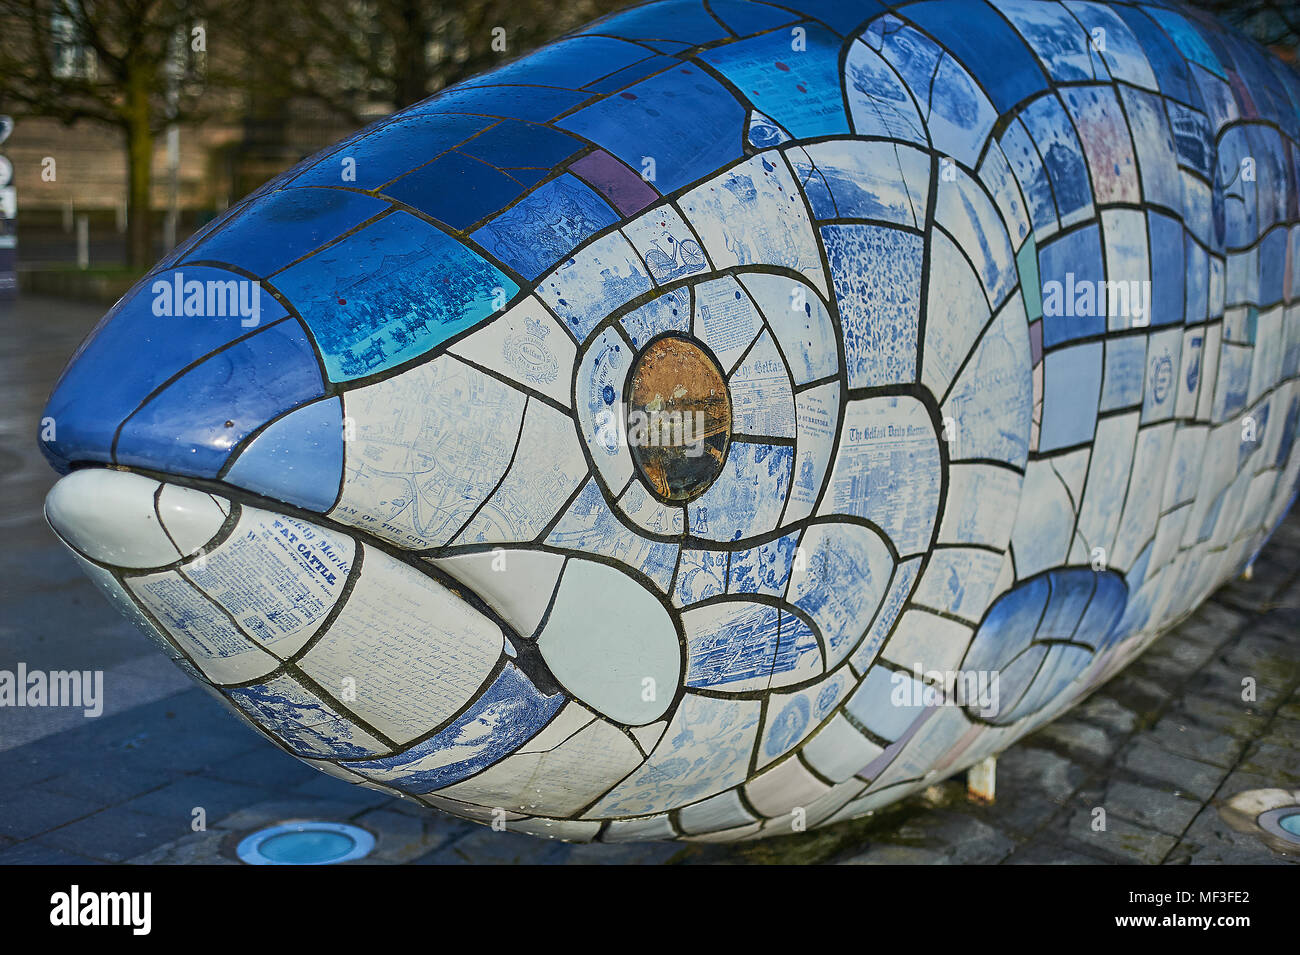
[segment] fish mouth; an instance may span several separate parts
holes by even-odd
[[[77,467],[53,485],[44,503],[47,523],[106,595],[190,674],[225,691],[292,678],[295,692],[322,699],[323,712],[358,711],[360,750],[390,751],[465,709],[507,661],[520,669],[548,697],[561,690],[538,651],[471,587],[441,568],[363,532],[315,513],[216,482],[136,469],[97,465]],[[372,707],[339,705],[339,681],[410,684],[423,672],[426,697],[393,714],[384,712],[385,692],[390,710],[399,696],[377,687]],[[321,715],[313,701],[311,719]],[[372,668],[367,654],[380,657]]]
[[[65,545],[96,562],[134,570],[152,566],[144,564],[119,563],[109,539],[101,538],[100,556],[82,551],[78,543],[89,544],[96,532],[111,528],[122,530],[120,521],[114,521],[87,501],[77,499],[88,489],[78,486],[85,478],[69,483],[76,475],[105,472],[145,478],[156,484],[154,514],[140,512],[146,521],[161,519],[157,510],[163,490],[169,488],[198,492],[209,497],[221,508],[223,502],[283,515],[346,535],[407,564],[445,587],[453,594],[500,627],[505,637],[516,645],[527,642],[530,635],[522,634],[471,586],[450,572],[362,529],[339,522],[323,514],[215,480],[183,476],[141,467],[75,462],[47,494],[45,505],[46,520]],[[171,553],[168,561],[154,566],[164,566],[194,555],[200,545],[196,545],[187,553]],[[175,548],[190,538],[184,537],[171,542]],[[178,499],[173,508],[180,517],[182,504]],[[191,508],[198,499],[189,498]]]

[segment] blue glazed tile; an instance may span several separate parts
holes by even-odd
[[[741,0],[711,0],[709,8],[715,18],[720,20],[732,31],[740,37],[745,37],[795,23],[802,18],[798,14],[762,3],[748,2]],[[788,43],[789,39],[789,31],[782,31]]]
[[[1048,575],[1042,575],[1019,584],[1000,597],[988,610],[962,664],[964,670],[992,670],[1004,661],[1009,661],[1026,649],[1033,640],[1039,620],[1045,611],[1051,591]]]
[[[1187,234],[1184,243],[1184,257],[1186,272],[1185,305],[1185,322],[1192,323],[1203,321],[1208,317],[1209,271],[1208,253]]]
[[[787,611],[780,611],[780,640],[772,666],[772,673],[774,678],[784,674],[794,672],[808,665],[805,661],[820,655],[817,638],[810,626],[802,619]]]
[[[1121,85],[1120,90],[1140,168],[1143,197],[1149,202],[1177,210],[1182,206],[1183,194],[1172,133],[1161,97]]]
[[[558,262],[594,233],[617,221],[617,216],[605,201],[575,176],[564,174],[545,184],[474,233],[472,237],[484,250],[528,279],[535,279],[544,271]]]
[[[331,381],[342,381],[362,377],[417,357],[494,313],[514,295],[518,286],[474,252],[434,227],[406,213],[394,213],[283,272],[277,278],[277,286],[301,314],[319,348]]]
[[[1128,597],[1128,587],[1119,575],[1111,572],[1095,574],[1096,586],[1091,600],[1075,632],[1075,639],[1099,650],[1114,642],[1120,634],[1115,632],[1114,625],[1123,611]]]
[[[538,285],[537,292],[568,325],[580,340],[584,340],[606,315],[652,287],[652,282],[635,250],[619,231],[605,235],[582,248],[575,257],[564,262]]]
[[[1105,274],[1098,228],[1094,223],[1047,242],[1039,248],[1038,265],[1043,297],[1044,345],[1049,348],[1066,341],[1099,334],[1106,330]]]
[[[729,553],[721,551],[697,550],[682,550],[673,595],[674,602],[683,607],[727,592]]]
[[[1287,231],[1285,227],[1279,227],[1270,231],[1260,243],[1259,258],[1260,263],[1259,286],[1259,305],[1265,306],[1277,303],[1283,299],[1285,272],[1287,261]]]
[[[841,312],[846,367],[851,388],[900,383],[915,377],[921,269],[924,241],[916,234],[883,227],[860,225],[828,225],[821,230]]]
[[[542,729],[565,701],[564,695],[544,696],[514,664],[507,664],[491,686],[481,691],[472,705],[446,728],[425,740],[396,755],[367,761],[349,763],[347,767],[364,774],[379,771],[396,787],[411,794],[426,794],[469,777],[503,758]],[[481,730],[490,725],[493,731],[487,734]]]
[[[1153,20],[1139,9],[1118,5],[1112,8],[1125,22],[1135,35],[1147,58],[1164,94],[1193,106],[1200,106],[1201,99],[1192,80],[1186,61],[1172,42]]]
[[[477,135],[461,146],[459,151],[501,168],[525,165],[529,167],[552,167],[581,149],[584,144],[575,138],[551,127],[511,120],[505,120]]]
[[[490,117],[511,118],[536,122],[546,122],[568,111],[591,97],[589,93],[544,87],[508,85],[456,86],[412,108],[407,115],[464,113]]]
[[[160,385],[206,355],[285,316],[285,310],[264,288],[255,287],[241,276],[218,268],[196,266],[151,274],[110,310],[80,347],[55,386],[44,414],[57,422],[56,439],[41,446],[56,468],[65,469],[71,461],[111,462],[111,445],[118,426]],[[258,310],[257,325],[246,326],[252,319],[237,314],[185,315],[183,301],[180,315],[172,315],[176,282],[184,290],[188,283],[202,283],[198,289],[217,288],[206,284],[232,282],[244,283],[237,287]]]
[[[671,68],[683,62],[675,57],[660,55],[652,55],[591,83],[583,88],[594,93],[607,94],[618,92],[641,80]]]
[[[772,672],[778,644],[781,639],[779,627],[781,612],[775,607],[738,601],[699,611],[684,617],[688,644],[688,665],[685,683],[689,687],[705,688],[750,681],[765,689],[767,679]],[[693,622],[703,616],[707,621],[698,631]]]
[[[488,127],[494,122],[493,118],[456,114],[407,114],[392,119],[325,157],[291,182],[292,187],[313,185],[365,189],[375,189],[390,181],[411,171]]]
[[[906,25],[891,15],[879,19],[872,23],[861,40],[882,54],[923,105],[928,104],[930,88],[944,52],[938,44],[911,26]]]
[[[854,131],[860,135],[902,140],[929,147],[929,139],[912,94],[892,66],[874,49],[865,42],[856,42],[849,45],[844,65],[845,79],[844,84]]]
[[[1213,174],[1213,162],[1211,145],[1215,138],[1209,119],[1203,113],[1188,108],[1172,100],[1166,100],[1166,106],[1172,128],[1179,163],[1209,179]]]
[[[1146,378],[1144,390],[1142,417],[1143,423],[1172,417],[1176,403],[1178,374],[1181,367],[1182,328],[1176,328],[1150,334],[1146,362]]]
[[[673,330],[690,333],[691,324],[690,289],[681,287],[658,297],[626,314],[621,321],[623,327],[634,347],[641,347],[655,337],[667,331]]]
[[[232,688],[225,691],[237,705],[273,733],[297,755],[312,758],[361,758],[375,753],[376,741],[353,725],[313,692],[288,675],[281,675],[268,682]]]
[[[797,532],[766,543],[754,548],[733,553],[728,573],[728,590],[733,593],[749,593],[760,592],[780,595],[784,591],[798,542]]]
[[[229,483],[260,494],[323,513],[332,507],[338,494],[343,464],[343,426],[340,400],[336,397],[306,405],[275,421],[243,449],[223,479]]]
[[[707,540],[734,541],[761,533],[776,526],[789,487],[793,454],[793,447],[734,441],[728,450],[726,464],[713,485],[689,507],[689,529],[693,535]]]
[[[1048,574],[1051,587],[1051,595],[1037,628],[1035,640],[1069,640],[1074,635],[1080,620],[1094,593],[1096,574],[1054,571]]]
[[[645,171],[643,160],[648,155],[655,163],[652,185],[665,194],[700,179],[739,157],[747,113],[726,88],[696,67],[683,65],[565,117],[556,124],[596,143],[635,169]],[[672,116],[672,122],[665,124],[664,117]]]
[[[1032,137],[1048,174],[1062,225],[1068,225],[1076,214],[1092,208],[1092,193],[1087,166],[1070,120],[1056,95],[1048,95],[1035,100],[1021,114],[1023,123]]]
[[[1034,0],[999,0],[997,7],[1012,23],[1017,31],[1046,67],[1055,81],[1064,82],[1108,78],[1104,67],[1091,48],[1090,38],[1081,25],[1063,5],[1056,3],[1041,3]]]
[[[824,641],[827,669],[832,668],[851,651],[886,592],[894,566],[884,539],[873,531],[857,525],[823,524],[807,529],[800,544],[806,554],[806,565],[793,575],[786,599],[801,610],[816,624]],[[850,579],[858,582],[852,590],[841,586],[840,581]]]
[[[307,188],[283,190],[272,194],[252,207],[227,227],[210,235],[190,251],[187,259],[230,263],[254,275],[265,277],[349,231],[364,221],[390,208],[389,204],[369,196],[344,190]]]
[[[1186,276],[1183,255],[1184,242],[1182,225],[1174,219],[1156,212],[1147,212],[1151,262],[1151,302],[1150,321],[1153,326],[1182,323],[1184,316],[1184,293]]]
[[[118,440],[115,455],[117,462],[198,477],[215,477],[235,445],[259,426],[286,409],[322,394],[321,374],[308,337],[296,321],[285,320],[211,356],[166,387],[126,421]]]
[[[795,146],[787,151],[786,155],[803,192],[808,200],[814,219],[821,220],[834,219],[839,215],[826,177],[803,148]],[[781,144],[789,137],[774,124],[766,127],[761,120],[756,126],[755,118],[762,115],[755,113],[751,118],[748,140],[759,149]],[[754,142],[757,134],[760,142]]]
[[[579,90],[596,80],[627,67],[648,55],[644,48],[624,40],[600,36],[573,36],[546,46],[526,57],[488,73],[458,84],[458,88],[511,84]]]
[[[886,10],[885,5],[872,0],[862,0],[848,5],[841,0],[793,0],[793,2],[781,2],[779,6],[793,10],[797,10],[811,18],[820,21],[839,33],[846,36],[852,35],[868,21]]]
[[[968,72],[950,56],[945,56],[940,62],[930,89],[930,112],[928,120],[932,141],[936,149],[972,167],[977,165],[984,144],[998,118],[996,110]]]
[[[522,183],[481,160],[453,151],[444,155],[385,187],[383,193],[457,230],[464,230],[501,209],[516,198],[524,190]]]
[[[1050,182],[1043,161],[1027,131],[1018,118],[1009,124],[1000,141],[1001,148],[1023,192],[1033,228],[1037,233],[1053,227],[1057,224],[1056,210]]]
[[[952,55],[970,70],[988,92],[999,112],[1006,112],[1036,92],[1047,88],[1048,80],[1033,55],[1019,36],[991,7],[981,2],[956,4],[928,1],[907,6],[902,13],[949,49]]]
[[[1099,409],[1103,412],[1136,405],[1142,401],[1146,353],[1146,336],[1112,337],[1105,342],[1105,369]]]
[[[798,138],[810,138],[849,131],[840,89],[838,57],[842,40],[824,28],[809,24],[806,29],[806,50],[792,51],[789,31],[778,31],[705,51],[701,57],[720,71],[762,112]]]
[[[849,699],[845,709],[865,728],[877,737],[887,740],[895,740],[902,736],[924,711],[924,705],[896,703],[898,679],[911,679],[905,674],[898,674],[877,664],[868,671],[860,687]],[[901,697],[905,700],[915,700],[915,694],[907,694]]]
[[[606,17],[581,30],[581,34],[596,34],[638,40],[669,40],[694,44],[703,44],[728,38],[729,34],[724,27],[708,14],[700,0],[664,0],[658,3],[652,3]]]
[[[1074,346],[1050,353],[1045,357],[1043,415],[1038,451],[1046,452],[1087,442],[1093,438],[1102,373],[1102,344],[1098,342]]]
[[[1173,42],[1185,59],[1198,64],[1221,78],[1227,78],[1223,66],[1194,26],[1176,12],[1154,6],[1143,6],[1143,11],[1160,25],[1166,34]]]

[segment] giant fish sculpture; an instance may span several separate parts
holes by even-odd
[[[1300,400],[1300,218],[1296,177],[1300,80],[1282,63],[1198,13],[1161,3],[814,0],[668,0],[630,9],[388,118],[278,177],[173,252],[109,313],[61,375],[42,421],[44,451],[64,476],[47,498],[48,521],[106,595],[184,669],[281,747],[329,773],[469,818],[566,840],[736,839],[788,832],[857,816],[991,757],[1088,694],[1250,561],[1293,499],[1300,459],[1293,450]]]

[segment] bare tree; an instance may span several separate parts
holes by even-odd
[[[169,125],[196,123],[208,117],[218,105],[210,94],[214,72],[207,69],[206,33],[220,12],[218,7],[199,0],[115,0],[109,4],[85,0],[0,0],[0,109],[21,116],[44,116],[70,124],[88,120],[113,126],[122,132],[128,162],[128,264],[140,268],[152,262],[151,169],[156,136]]]
[[[242,0],[249,5],[244,20],[259,26],[246,31],[252,63],[262,71],[267,86],[294,98],[316,100],[357,125],[372,116],[376,108],[402,108],[423,99],[446,86],[506,62],[595,17],[629,5],[625,0],[575,0],[559,5],[550,0],[288,0],[272,5],[257,0]]]

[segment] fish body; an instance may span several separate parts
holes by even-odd
[[[1080,700],[1249,563],[1296,495],[1300,406],[1300,219],[1296,170],[1300,79],[1262,50],[1184,7],[1083,2],[760,2],[668,0],[623,12],[384,120],[278,177],[170,254],[100,324],[54,387],[43,449],[65,476],[47,498],[47,517],[90,576],[177,663],[284,749],[330,773],[481,822],[567,840],[738,839],[797,831],[866,813],[999,752]]]

